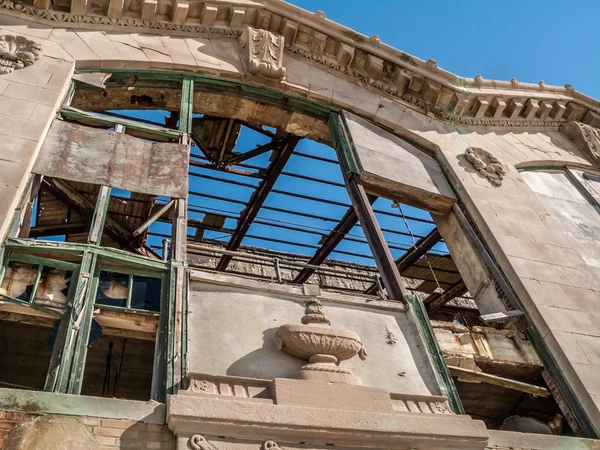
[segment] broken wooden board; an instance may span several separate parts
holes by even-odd
[[[446,214],[457,200],[438,163],[434,158],[400,138],[361,118],[343,110],[343,117],[359,172],[360,181],[369,193],[437,213]]]
[[[134,192],[178,198],[186,198],[188,189],[189,150],[186,145],[175,143],[160,143],[143,140],[121,133],[55,120],[49,131],[33,169],[34,173],[67,180],[108,186]]]

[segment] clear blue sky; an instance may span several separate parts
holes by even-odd
[[[600,0],[526,0],[522,1],[462,0],[428,0],[414,1],[392,0],[291,0],[291,3],[313,12],[323,10],[328,18],[368,36],[376,34],[387,44],[424,60],[434,58],[440,67],[462,77],[474,77],[480,73],[484,78],[509,80],[515,76],[519,81],[536,83],[541,80],[553,85],[572,84],[576,90],[600,100],[599,72],[600,68],[600,34],[599,30]]]

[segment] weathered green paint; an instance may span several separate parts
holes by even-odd
[[[101,240],[110,202],[111,188],[107,186],[101,186],[97,195],[95,208],[90,227],[87,243],[94,245],[100,245]],[[120,126],[116,126],[123,128],[124,132],[124,127]],[[116,132],[122,132],[121,130]]]
[[[11,252],[9,257],[9,261],[15,261],[24,263],[29,264],[41,264],[68,271],[75,270],[79,265],[72,263],[53,259],[44,257],[36,256],[29,254],[24,254],[16,252]]]
[[[448,398],[451,409],[458,414],[466,414],[459,397],[452,377],[447,366],[436,338],[425,308],[419,297],[414,294],[410,294],[405,297],[408,308],[414,319],[420,336],[425,345],[428,355],[434,370],[434,374],[442,392]]]
[[[55,310],[38,305],[22,300],[2,294],[0,294],[0,300],[5,301],[15,304],[20,305],[56,316],[61,318],[62,314]]]
[[[120,124],[125,126],[130,129],[156,135],[175,140],[179,139],[180,134],[178,132],[165,128],[155,126],[120,118],[116,118],[95,113],[81,110],[66,106],[60,110],[60,114],[65,118],[76,120],[81,120],[104,125],[108,127],[115,127]]]
[[[126,419],[150,423],[165,424],[166,408],[165,404],[152,401],[145,402],[141,401],[94,397],[82,397],[75,395],[14,389],[6,389],[0,388],[0,410],[21,412],[37,414],[59,414],[73,416],[83,416],[116,419]]]
[[[70,334],[72,337],[71,343],[67,343],[67,350],[72,350],[72,352],[68,352],[71,357],[70,369],[68,373],[68,377],[63,378],[63,383],[68,380],[67,384],[61,384],[60,392],[79,394],[81,390],[87,353],[87,349],[93,316],[95,297],[98,285],[98,279],[96,269],[97,255],[90,252],[90,257],[84,256],[80,270],[80,274],[84,276],[94,274],[96,275],[88,281],[82,290],[82,300],[81,304],[76,304],[72,311],[77,313],[71,316],[72,320],[71,328],[75,331]],[[82,278],[78,278],[78,285],[82,282]]]
[[[331,113],[329,117],[328,123],[334,145],[337,150],[339,155],[341,155],[340,162],[346,174],[353,174],[360,175],[360,169],[355,155],[351,145],[350,137],[346,130],[346,126],[343,121],[341,116],[336,113]]]
[[[185,78],[182,83],[182,91],[180,111],[179,128],[180,132],[189,134],[191,133],[193,104],[194,80],[191,78]]]

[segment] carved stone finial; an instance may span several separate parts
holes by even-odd
[[[433,59],[429,59],[426,63],[426,65],[428,69],[433,71],[437,70],[437,64],[436,60]]]
[[[31,65],[42,55],[42,49],[40,44],[27,38],[21,36],[5,35],[0,35],[0,74],[6,74]]]
[[[324,21],[326,16],[325,17],[325,12],[318,10],[315,14],[315,19],[319,22],[320,22]]]
[[[275,441],[269,440],[264,442],[261,448],[261,450],[282,450]]]
[[[564,86],[568,93],[572,94],[573,92],[574,94],[574,89],[572,85],[567,83],[568,84],[564,84],[566,85]]]
[[[324,324],[331,325],[331,322],[327,316],[323,307],[319,301],[310,299],[306,302],[305,313],[301,320],[302,323],[306,325],[311,324]]]
[[[196,434],[191,437],[189,441],[189,444],[192,450],[219,450],[207,441],[202,435]]]
[[[286,70],[283,66],[284,40],[283,36],[269,31],[247,27],[240,36],[239,41],[242,47],[247,49],[248,59],[248,66],[250,73],[262,77],[277,80],[285,78]]]
[[[518,80],[514,77],[511,80],[511,85],[513,88],[517,88],[519,84]]]
[[[371,36],[370,39],[371,44],[377,45],[381,44],[381,40],[379,36],[375,34],[376,35]]]
[[[465,150],[465,155],[467,159],[475,168],[482,175],[487,178],[493,186],[498,187],[502,185],[502,181],[507,171],[507,167],[497,158],[489,152],[483,149],[476,147],[470,147]]]
[[[541,80],[539,83],[540,90],[541,88],[542,90],[546,88],[546,85],[544,80]]]
[[[600,130],[589,125],[578,122],[572,121],[565,124],[561,127],[561,131],[570,139],[571,139],[590,161],[596,166],[600,166]]]
[[[483,78],[480,73],[475,77],[475,81],[476,85],[480,87],[483,83]]]

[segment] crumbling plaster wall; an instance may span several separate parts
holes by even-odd
[[[198,72],[245,80],[295,93],[353,111],[439,148],[438,157],[451,173],[456,189],[487,240],[497,261],[516,289],[527,312],[546,342],[589,416],[600,431],[600,385],[595,378],[600,362],[600,335],[597,309],[592,308],[598,297],[600,280],[589,271],[568,236],[540,202],[518,172],[517,167],[540,163],[555,165],[574,164],[590,166],[582,154],[559,131],[461,131],[415,111],[393,100],[289,54],[285,55],[286,78],[282,83],[260,79],[246,73],[243,59],[234,38],[190,38],[162,35],[129,34],[110,31],[109,25],[103,31],[52,29],[28,24],[18,25],[2,25],[1,33],[23,34],[34,38],[41,43],[47,57],[14,75],[0,77],[1,98],[19,99],[33,111],[24,119],[15,120],[14,106],[6,110],[5,101],[0,105],[3,122],[11,124],[10,136],[1,143],[2,157],[9,160],[0,167],[0,182],[3,190],[1,215],[5,218],[13,211],[19,190],[55,108],[65,89],[64,80],[69,76],[73,60],[79,68],[111,69],[116,68],[162,69]],[[465,160],[464,151],[471,146],[484,148],[499,157],[510,168],[501,186],[493,187]],[[33,119],[37,103],[45,106],[41,126]],[[11,161],[13,151],[23,145],[35,146],[34,150],[13,152],[19,161]],[[41,74],[45,80],[35,79],[35,74]],[[0,24],[7,23],[7,18],[0,18]],[[577,299],[590,299],[582,303]]]

